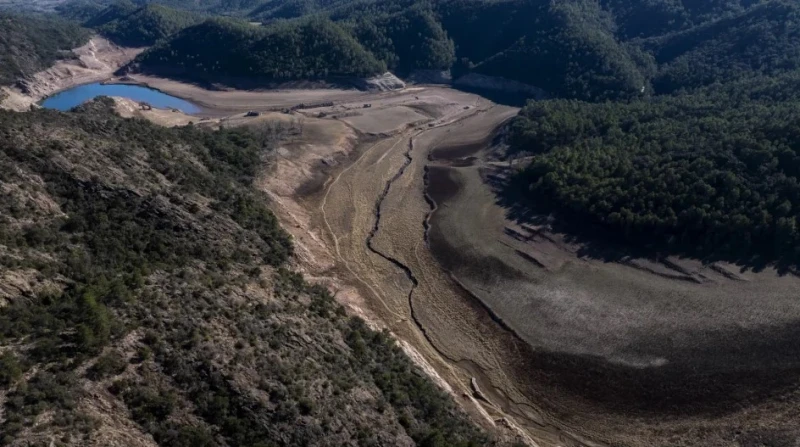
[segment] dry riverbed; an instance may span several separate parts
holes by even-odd
[[[211,92],[165,80],[139,79],[167,93],[205,103],[208,123],[249,126],[277,120],[303,128],[301,134],[281,147],[257,185],[270,195],[274,209],[297,243],[297,265],[309,279],[327,285],[348,308],[374,325],[392,330],[408,353],[484,426],[509,437],[544,446],[615,445],[734,445],[741,440],[787,436],[797,416],[796,393],[785,378],[794,378],[792,331],[785,332],[776,357],[774,334],[797,315],[798,278],[766,270],[757,273],[721,263],[706,265],[683,259],[652,260],[626,256],[604,259],[597,254],[614,250],[594,244],[593,251],[552,229],[546,218],[538,223],[511,222],[491,185],[508,174],[510,167],[490,150],[497,128],[517,112],[477,96],[445,88],[427,87],[380,93],[345,91]],[[273,110],[303,102],[334,103],[287,113],[267,112],[256,118],[245,118],[242,110]],[[762,434],[747,434],[752,426],[759,426]],[[776,380],[768,372],[781,371]]]
[[[757,272],[722,263],[704,264],[689,259],[650,259],[610,254],[620,249],[576,242],[544,221],[536,223],[511,222],[491,185],[508,175],[510,167],[489,149],[497,127],[515,114],[515,109],[499,106],[479,97],[444,88],[425,88],[354,101],[302,113],[345,125],[354,136],[347,150],[329,159],[306,160],[309,171],[320,170],[292,190],[285,185],[280,200],[301,210],[305,221],[294,228],[321,253],[326,265],[307,269],[311,275],[331,281],[340,298],[391,331],[422,355],[475,418],[508,433],[524,433],[531,444],[559,446],[580,445],[749,445],[757,439],[793,439],[799,415],[792,323],[799,318],[798,278],[768,269]],[[358,109],[361,101],[373,103],[369,109]],[[409,109],[428,118],[421,122]],[[282,183],[277,171],[272,182]]]
[[[685,259],[636,257],[600,241],[575,241],[548,216],[525,222],[511,220],[494,188],[515,168],[500,155],[496,131],[518,111],[475,95],[441,87],[417,87],[385,92],[327,89],[242,91],[221,88],[213,90],[162,78],[134,75],[124,79],[194,102],[203,109],[197,116],[166,110],[143,110],[136,102],[116,97],[117,111],[124,116],[144,117],[162,125],[256,126],[281,124],[291,135],[276,152],[255,185],[269,196],[273,209],[296,242],[295,266],[311,280],[328,286],[342,304],[377,328],[390,329],[410,356],[486,428],[508,438],[539,446],[652,445],[720,446],[791,445],[798,438],[800,354],[795,322],[800,320],[800,279],[768,269],[757,272],[722,263],[705,264]],[[109,75],[137,51],[115,48],[95,40],[77,65],[60,65],[35,78],[28,93],[13,90],[2,105],[22,110],[52,92],[81,83],[115,79]],[[250,110],[261,112],[259,117],[244,116]]]

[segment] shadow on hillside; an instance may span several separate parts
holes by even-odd
[[[468,87],[460,85],[452,84],[451,87],[456,90],[474,94],[481,96],[495,103],[512,107],[523,107],[529,99],[533,99],[534,95],[527,95],[523,93],[516,92],[512,93],[494,90]]]
[[[507,218],[517,223],[538,226],[545,226],[550,232],[564,236],[565,241],[579,246],[578,256],[608,262],[619,262],[630,257],[657,260],[670,256],[699,260],[705,264],[717,262],[725,262],[736,265],[742,273],[748,271],[759,272],[769,267],[774,267],[780,275],[797,274],[797,260],[765,255],[748,251],[734,253],[705,248],[671,245],[667,243],[665,235],[632,235],[627,237],[620,232],[609,229],[597,223],[587,222],[586,217],[564,210],[559,207],[544,201],[536,202],[524,196],[525,186],[503,177],[489,179],[498,197],[497,203],[507,210]]]
[[[599,405],[603,412],[663,417],[664,415],[693,416],[698,415],[719,416],[738,411],[742,405],[753,405],[774,399],[796,388],[800,374],[800,364],[797,360],[800,350],[796,341],[800,333],[800,326],[796,323],[779,328],[746,330],[742,329],[716,333],[697,332],[697,346],[674,350],[668,340],[652,337],[640,340],[640,346],[630,345],[631,354],[640,350],[651,353],[662,351],[667,364],[659,366],[633,366],[611,362],[601,357],[535,350],[525,346],[523,341],[519,341],[520,362],[525,374],[535,386],[568,392]]]

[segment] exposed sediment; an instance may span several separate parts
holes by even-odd
[[[59,60],[54,66],[19,81],[17,86],[11,87],[2,87],[0,107],[13,110],[24,111],[46,97],[60,91],[84,84],[106,80],[118,69],[135,58],[145,48],[131,48],[121,47],[101,37],[95,36],[86,44],[72,51],[76,57],[72,59]]]
[[[721,264],[704,265],[683,259],[615,258],[610,262],[551,229],[549,218],[535,224],[509,221],[487,179],[502,180],[513,165],[484,156],[496,127],[515,114],[513,109],[498,108],[474,95],[438,88],[419,88],[371,95],[337,92],[336,105],[298,114],[328,116],[322,122],[335,123],[363,137],[361,143],[337,156],[327,151],[324,160],[305,166],[306,183],[274,197],[289,210],[281,217],[303,244],[303,267],[310,277],[331,286],[353,311],[392,331],[431,375],[441,379],[463,406],[488,428],[524,435],[531,445],[568,447],[606,444],[627,446],[678,445],[728,446],[756,438],[746,428],[760,426],[766,434],[790,433],[799,417],[798,366],[784,360],[799,354],[794,341],[800,332],[791,324],[797,301],[781,298],[799,290],[796,277],[748,271]],[[704,332],[683,329],[690,326],[715,328],[719,321],[738,321],[738,332],[711,330]],[[265,105],[291,102],[290,95],[254,92]],[[442,194],[432,193],[431,186],[445,169],[452,177]],[[241,92],[218,92],[214,100],[235,102]],[[754,297],[772,295],[753,310]],[[397,130],[373,133],[377,120],[384,127]],[[277,181],[270,188],[286,189],[285,182]],[[409,109],[430,119],[423,123]],[[301,143],[287,152],[305,150]],[[475,384],[483,397],[474,396]],[[730,368],[735,359],[745,360]]]

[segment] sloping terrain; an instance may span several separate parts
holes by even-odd
[[[113,5],[101,11],[85,25],[95,27],[99,32],[119,45],[134,47],[149,46],[203,20],[200,16],[184,11],[175,10],[155,4],[148,4],[142,7],[131,10],[126,8],[122,5]]]
[[[0,84],[10,84],[21,78],[31,75],[48,67],[58,59],[70,56],[70,50],[84,44],[89,38],[89,32],[72,23],[52,18],[44,18],[14,15],[0,11]]]
[[[3,350],[0,365],[3,445],[127,445],[201,446],[251,445],[485,445],[492,442],[469,423],[448,398],[413,366],[386,334],[374,332],[358,320],[346,316],[324,288],[307,285],[300,276],[282,267],[292,253],[292,242],[266,206],[267,200],[250,186],[270,148],[294,131],[291,125],[242,130],[163,129],[142,120],[124,120],[113,115],[110,100],[100,99],[68,114],[42,110],[26,113],[0,112],[0,188],[6,197],[0,219],[0,258],[4,267],[0,324]]]
[[[121,67],[127,64],[141,52],[142,48],[127,48],[116,45],[104,38],[95,35],[86,44],[71,50],[66,58],[58,60],[50,67],[16,80],[15,85],[7,87],[0,87],[0,108],[22,111],[27,110],[43,98],[56,92],[82,84],[106,80]]]
[[[326,20],[313,21],[302,24],[289,24],[267,29],[229,20],[214,19],[186,29],[173,38],[147,51],[136,60],[136,69],[147,73],[164,74],[192,79],[246,79],[250,81],[283,81],[297,79],[322,79],[330,77],[355,76],[367,76],[384,72],[386,67],[338,25]]]

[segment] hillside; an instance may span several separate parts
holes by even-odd
[[[614,38],[613,23],[595,1],[565,2],[512,1],[496,3],[469,4],[463,9],[442,7],[446,31],[455,39],[459,50],[456,55],[459,60],[466,61],[469,70],[484,74],[512,79],[536,86],[556,96],[593,100],[625,98],[641,94],[642,87],[647,85],[646,67],[640,67],[637,60],[638,54]],[[473,29],[490,29],[492,34],[486,38],[476,39]],[[535,17],[536,27],[531,27],[527,17]]]
[[[357,319],[347,317],[324,288],[311,286],[283,266],[292,254],[292,243],[251,183],[262,167],[265,152],[296,129],[271,125],[251,131],[239,130],[164,129],[140,120],[122,120],[112,113],[108,99],[100,99],[68,114],[44,110],[26,113],[0,112],[0,185],[7,196],[0,214],[0,257],[4,270],[0,287],[0,333],[4,347],[0,362],[0,385],[3,389],[2,445],[36,445],[57,438],[61,445],[274,446],[317,445],[493,445],[487,437],[470,425],[445,394],[424,378],[386,334],[374,332]]]
[[[320,79],[343,76],[368,76],[386,71],[386,66],[367,51],[341,27],[328,20],[317,20],[277,25],[266,29],[235,21],[222,19],[214,19],[186,29],[172,39],[159,45],[144,53],[136,60],[137,68],[145,72],[162,73],[197,79],[221,78],[242,78],[265,81],[281,81],[297,79]]]
[[[764,78],[648,102],[592,104],[566,101],[552,101],[528,104],[511,128],[512,150],[534,154],[534,162],[517,177],[515,190],[537,210],[555,211],[604,226],[620,239],[644,248],[711,258],[731,259],[746,263],[779,262],[785,264],[800,263],[800,234],[797,229],[800,173],[796,149],[800,143],[797,86],[797,75],[772,79]]]
[[[368,18],[361,16],[352,26],[352,33],[361,44],[392,70],[401,73],[407,73],[416,69],[449,69],[455,58],[454,44],[437,20],[433,10],[421,7],[413,7],[401,12]]]
[[[130,1],[115,1],[104,7],[100,4],[96,3],[73,2],[63,5],[59,12],[62,15],[77,20],[87,15],[82,21],[85,27],[95,28],[110,23],[135,12],[139,8],[136,4]]]
[[[72,23],[59,19],[47,16],[23,16],[0,12],[0,84],[10,84],[22,77],[28,76],[50,66],[54,61],[60,58],[70,57],[70,49],[75,48],[85,43],[89,38],[89,32]]]
[[[660,67],[659,73],[654,80],[654,87],[658,93],[667,93],[681,89],[687,89],[759,75],[774,75],[800,68],[800,27],[797,23],[800,16],[800,6],[796,2],[782,1],[772,1],[758,5],[738,14],[730,15],[715,21],[674,34],[644,42],[643,47],[652,53]]]
[[[148,4],[140,8],[130,8],[131,4],[117,4],[108,7],[101,11],[86,22],[85,26],[94,27],[103,35],[120,45],[134,47],[149,46],[190,26],[200,23],[203,19],[199,16],[185,11],[175,10],[155,4]]]

